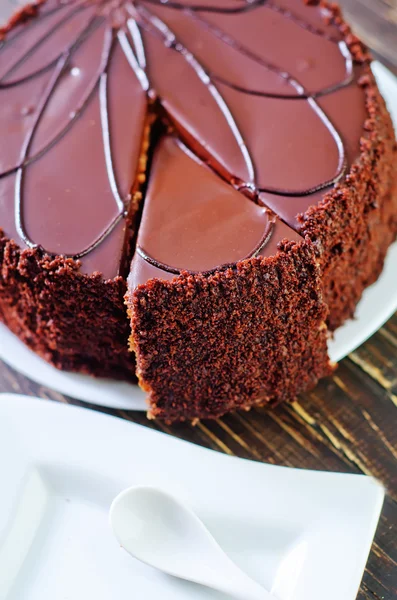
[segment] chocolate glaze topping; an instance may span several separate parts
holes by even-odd
[[[246,258],[271,255],[277,253],[277,245],[282,239],[301,240],[300,236],[281,222],[271,211],[252,202],[225,182],[191,153],[182,143],[173,138],[165,138],[159,144],[155,152],[138,238],[129,281],[132,288],[155,276],[170,280],[182,271],[208,273],[216,269],[231,265]]]
[[[126,220],[132,195],[135,189],[147,112],[147,80],[135,57],[133,32],[118,28],[104,12],[106,4],[72,2],[65,5],[49,0],[40,9],[39,17],[18,28],[0,47],[2,77],[0,81],[1,125],[4,141],[0,150],[0,189],[2,224],[6,232],[28,247],[40,246],[50,254],[63,254],[77,258],[86,257],[84,267],[89,272],[100,270],[107,277],[114,277],[118,273],[126,231]],[[14,179],[12,195],[3,191],[9,184],[9,176]],[[100,257],[93,255],[95,250],[102,250]],[[105,255],[101,247],[105,241],[107,247]]]
[[[264,207],[269,207],[291,226],[297,228],[297,214],[306,210],[344,175],[359,153],[359,142],[366,116],[364,93],[357,83],[361,70],[337,28],[327,23],[327,9],[307,5],[298,0],[49,0],[34,9],[38,16],[16,25],[0,43],[0,122],[3,143],[0,148],[0,209],[4,231],[25,247],[39,246],[51,254],[62,254],[81,259],[84,272],[101,271],[106,278],[117,275],[124,250],[131,200],[142,182],[142,149],[149,118],[165,119],[188,148],[173,140],[163,141],[155,156],[134,265],[143,262],[168,277],[183,270],[205,272],[272,248],[272,240],[295,235],[287,228],[275,236],[282,224]],[[181,235],[194,207],[199,207],[203,229],[198,234],[194,251]],[[232,235],[238,215],[245,235]],[[163,202],[167,207],[167,223],[156,214]],[[185,211],[181,189],[192,208]],[[218,211],[216,228],[209,216]],[[164,175],[162,165],[170,164],[170,173]],[[190,184],[182,169],[191,174]],[[262,205],[251,203],[243,194]],[[199,188],[206,198],[196,195]]]

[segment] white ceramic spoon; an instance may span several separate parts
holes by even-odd
[[[110,522],[114,533],[121,546],[135,558],[168,574],[206,586],[225,593],[238,600],[276,600],[272,595],[237,567],[222,550],[197,515],[181,502],[160,489],[139,486],[126,489],[113,501],[110,511]]]

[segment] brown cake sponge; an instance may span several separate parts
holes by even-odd
[[[105,376],[136,381],[134,355],[128,352],[129,327],[123,300],[126,288],[125,280],[120,277],[106,281],[97,272],[90,276],[79,273],[79,262],[61,257],[52,258],[37,249],[21,250],[15,243],[6,239],[0,231],[0,318],[8,328],[41,357],[60,369],[73,370],[100,376]]]
[[[365,288],[376,281],[382,270],[387,250],[397,235],[397,148],[392,121],[374,78],[369,68],[359,83],[365,87],[368,116],[361,141],[361,153],[359,159],[352,167],[348,175],[316,205],[311,207],[301,216],[302,230],[313,241],[321,268],[325,301],[329,308],[328,324],[332,331],[352,316]]]
[[[231,410],[248,409],[253,406],[292,400],[297,394],[313,387],[319,378],[331,373],[332,369],[327,356],[326,308],[322,300],[318,268],[310,242],[280,244],[280,251],[273,257],[252,258],[239,263],[235,266],[208,276],[183,274],[170,281],[153,280],[136,288],[133,294],[126,295],[132,325],[131,348],[136,352],[140,384],[148,395],[150,417],[162,417],[169,421],[212,417],[217,417]]]

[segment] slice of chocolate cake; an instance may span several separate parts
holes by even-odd
[[[0,228],[0,319],[27,344],[59,368],[132,380],[137,372],[151,404],[150,414],[170,420],[216,416],[234,408],[292,398],[331,370],[326,352],[327,325],[331,331],[352,315],[365,287],[378,278],[387,249],[397,234],[397,149],[391,121],[371,71],[369,54],[341,17],[339,9],[324,2],[297,0],[41,0],[20,10],[0,31]],[[131,352],[127,351],[132,325]]]
[[[314,385],[318,379],[331,371],[327,357],[326,310],[321,298],[319,270],[311,246],[267,209],[257,205],[223,181],[172,137],[160,142],[155,152],[136,249],[128,282],[130,291],[127,297],[132,326],[131,349],[136,352],[139,380],[150,401],[149,415],[170,420],[216,417],[229,410],[288,399]]]

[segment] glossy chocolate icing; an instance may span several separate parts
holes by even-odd
[[[81,258],[85,272],[101,271],[105,277],[114,277],[119,271],[124,245],[129,207],[137,176],[147,112],[146,79],[135,58],[132,35],[123,29],[114,28],[112,22],[99,12],[96,4],[69,3],[65,6],[53,0],[49,0],[40,10],[40,16],[19,28],[0,48],[2,78],[0,82],[0,124],[3,142],[0,148],[0,209],[2,216],[1,226],[23,246],[32,247],[38,245],[51,254],[61,254]]]
[[[277,244],[283,239],[301,240],[300,236],[279,221],[271,211],[254,203],[221,179],[207,166],[198,159],[179,141],[172,137],[163,139],[156,149],[134,256],[129,283],[133,288],[154,276],[170,280],[182,271],[207,273],[253,256],[268,256],[277,253]]]
[[[338,29],[326,23],[326,9],[306,5],[300,0],[65,0],[49,0],[37,9],[38,16],[15,27],[0,45],[0,88],[2,144],[0,148],[0,209],[4,231],[23,247],[41,246],[46,252],[81,258],[84,272],[101,271],[106,278],[117,275],[124,250],[131,195],[135,193],[142,175],[142,142],[149,112],[168,121],[195,156],[211,165],[212,172],[190,156],[187,162],[206,174],[203,190],[208,197],[230,194],[230,214],[225,210],[216,224],[217,237],[228,239],[238,201],[249,225],[238,248],[228,245],[211,247],[212,254],[205,254],[207,244],[201,244],[201,254],[178,251],[173,235],[165,239],[164,222],[152,212],[161,181],[172,191],[172,181],[158,168],[153,168],[139,237],[140,259],[155,269],[162,263],[167,274],[180,270],[207,271],[254,254],[260,240],[268,241],[269,212],[245,199],[235,188],[276,212],[287,224],[298,229],[296,218],[337,182],[357,157],[366,114],[363,90],[357,84],[360,71]],[[156,155],[155,165],[167,161],[177,165],[186,162],[188,155],[175,141],[166,141]],[[186,197],[202,206],[184,176],[175,170],[174,188],[186,190]],[[203,239],[214,227],[208,212]],[[160,243],[154,243],[160,230],[163,236]],[[143,259],[143,250],[153,259]]]

